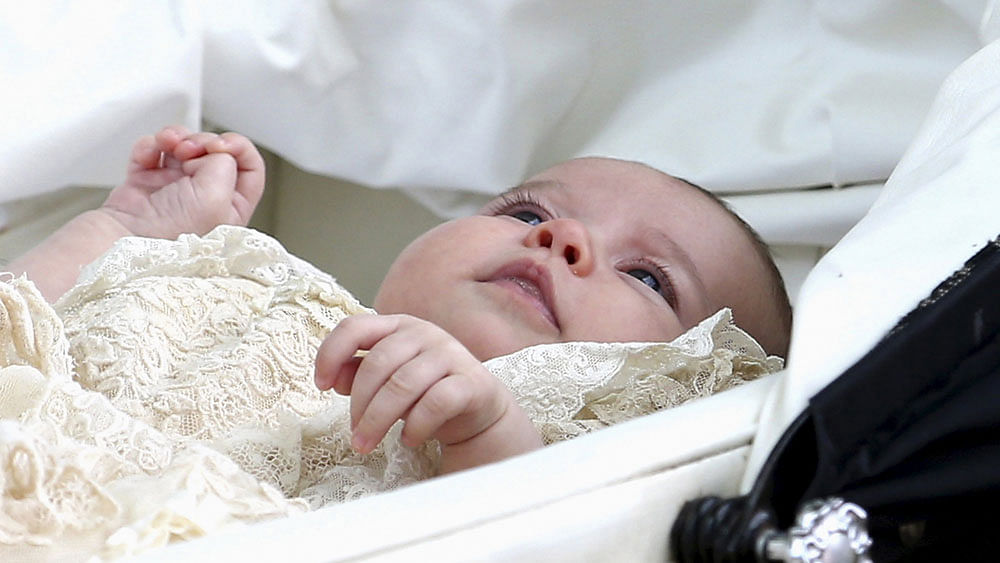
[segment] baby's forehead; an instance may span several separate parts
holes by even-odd
[[[583,157],[559,163],[533,176],[514,190],[545,190],[567,201],[576,201],[600,198],[606,203],[618,202],[614,207],[638,209],[654,206],[678,204],[689,207],[688,212],[707,213],[712,214],[725,209],[711,194],[684,180],[670,175],[640,162],[604,157]]]
[[[529,181],[537,179],[548,179],[561,177],[588,176],[599,176],[626,181],[632,181],[647,182],[651,180],[673,182],[678,180],[672,176],[650,166],[640,162],[608,157],[580,157],[558,163],[533,176]]]

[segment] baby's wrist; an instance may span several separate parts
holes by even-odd
[[[89,226],[115,239],[121,238],[127,236],[134,236],[137,234],[131,224],[128,217],[120,211],[110,207],[103,206],[97,209],[86,212],[80,216],[91,225]]]
[[[74,221],[80,223],[91,235],[100,240],[113,242],[120,238],[135,235],[132,229],[119,217],[119,213],[109,208],[102,207],[94,210],[87,211],[78,216]]]
[[[22,273],[32,279],[45,298],[53,303],[75,283],[81,267],[99,257],[111,247],[118,239],[131,234],[126,227],[113,218],[97,210],[92,210],[80,214],[58,229],[33,249],[9,265],[9,270],[15,274]]]

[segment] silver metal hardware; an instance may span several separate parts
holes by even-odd
[[[796,524],[785,533],[774,531],[762,537],[758,546],[758,557],[763,556],[763,561],[778,561],[790,563],[872,563],[868,551],[872,542],[867,531],[867,513],[860,507],[836,497],[811,501],[801,507],[796,519]]]

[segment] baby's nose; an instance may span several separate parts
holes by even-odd
[[[573,273],[578,276],[586,276],[593,270],[594,262],[594,252],[592,239],[588,230],[584,224],[574,219],[560,218],[543,222],[533,227],[526,236],[525,245],[531,247],[551,248],[552,254],[562,256]]]

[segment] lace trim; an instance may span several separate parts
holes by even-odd
[[[708,396],[781,369],[784,362],[779,358],[767,355],[756,341],[732,323],[731,312],[724,308],[671,343],[575,343],[535,346],[511,355],[488,361],[486,366],[516,393],[520,404],[532,417],[547,443],[573,438],[587,432],[659,410],[674,407],[696,398]]]

